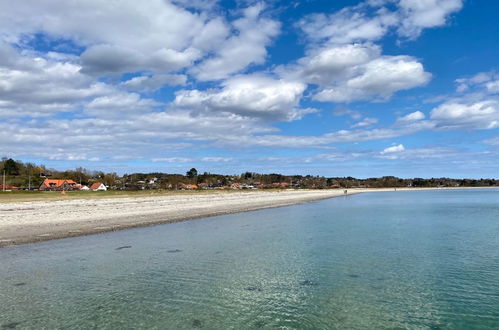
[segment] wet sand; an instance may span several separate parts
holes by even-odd
[[[11,245],[92,234],[158,224],[169,223],[224,214],[243,212],[267,208],[278,207],[336,197],[345,195],[343,189],[335,190],[293,190],[271,191],[247,191],[243,192],[175,194],[149,197],[136,197],[93,199],[78,199],[51,201],[37,201],[6,203],[0,204],[0,247]],[[394,191],[393,187],[388,189],[349,189],[348,194],[378,191]],[[416,190],[404,188],[396,190]]]
[[[217,215],[249,211],[274,207],[278,207],[336,197],[345,195],[343,190],[287,190],[283,191],[264,191],[236,192],[221,194],[175,194],[163,196],[127,198],[91,199],[65,200],[61,201],[37,201],[0,204],[0,247],[5,246],[68,237],[78,236],[150,225],[175,222],[180,221]],[[361,192],[350,190],[349,194]]]

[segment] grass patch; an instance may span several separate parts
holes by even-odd
[[[7,192],[0,191],[0,203],[30,202],[31,201],[56,201],[63,200],[86,199],[122,198],[150,197],[155,196],[181,195],[204,194],[224,194],[238,192],[253,192],[256,190],[170,190],[149,190],[131,191],[109,190],[107,191],[68,191],[63,194],[59,191],[5,191]],[[264,191],[274,191],[272,190],[266,190]]]

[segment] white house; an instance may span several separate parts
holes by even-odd
[[[107,190],[106,186],[102,183],[98,182],[94,182],[90,187],[90,190],[97,191],[105,191]]]

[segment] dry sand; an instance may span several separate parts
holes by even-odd
[[[0,204],[0,247],[4,246],[111,231],[149,225],[181,221],[190,219],[276,207],[336,197],[345,195],[343,189],[337,190],[304,190],[258,191],[223,193],[209,193],[177,194],[149,197],[90,199],[80,199],[53,201],[35,201],[7,203]],[[348,194],[376,191],[393,191],[393,189],[349,189]]]
[[[343,195],[343,190],[286,190],[284,191],[263,191],[237,192],[221,194],[175,194],[163,196],[127,198],[86,199],[55,201],[37,201],[0,204],[0,246],[3,246],[90,234],[156,224],[173,222],[216,215],[248,211],[266,208],[283,206],[329,198]]]

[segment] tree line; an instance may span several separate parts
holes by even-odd
[[[191,168],[184,174],[172,174],[159,172],[143,173],[135,173],[119,175],[117,173],[91,170],[80,167],[73,170],[62,171],[50,169],[43,165],[20,161],[5,157],[0,160],[0,174],[5,173],[5,184],[25,189],[29,187],[37,188],[45,178],[60,179],[69,179],[84,185],[89,185],[95,182],[102,182],[111,189],[124,189],[128,190],[143,189],[178,189],[184,184],[200,185],[199,187],[210,188],[225,187],[235,183],[250,185],[261,188],[303,188],[318,189],[341,188],[433,187],[482,187],[499,186],[499,180],[493,179],[418,178],[398,178],[394,176],[361,179],[352,177],[330,177],[306,175],[284,175],[276,173],[265,174],[252,172],[247,172],[237,175],[214,174],[206,172],[200,173],[196,168]]]

